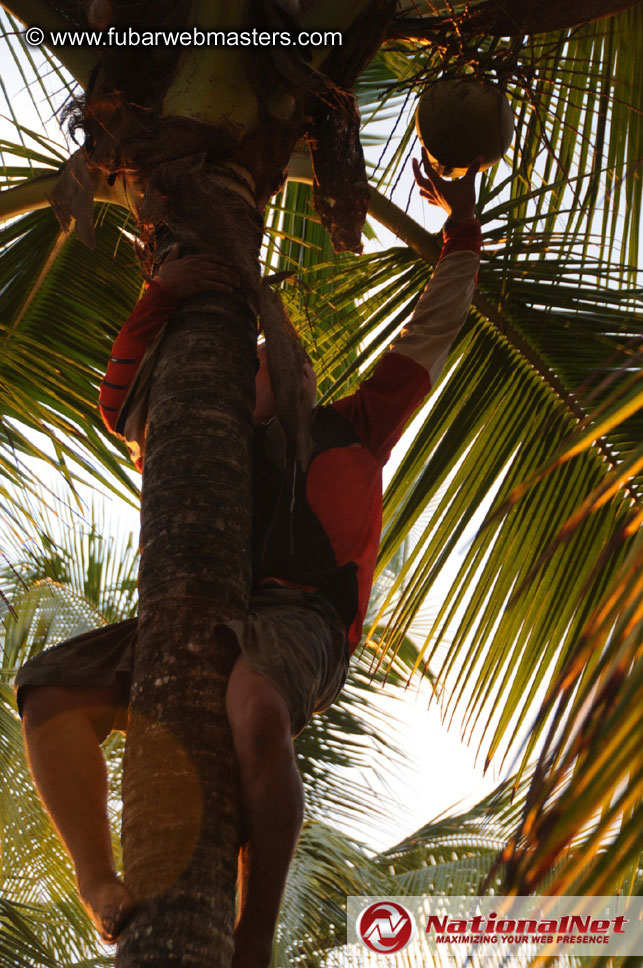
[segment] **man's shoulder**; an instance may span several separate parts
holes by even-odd
[[[336,447],[350,446],[362,443],[353,424],[341,410],[341,400],[334,403],[319,405],[315,408],[312,426],[312,434],[315,445],[318,450],[326,450]]]
[[[404,426],[410,416],[422,403],[430,389],[430,380],[427,371],[415,361],[392,350],[387,352],[380,358],[371,375],[366,378],[355,392],[337,401],[332,405],[342,419],[349,424],[355,437],[367,448],[380,463],[385,463],[393,445],[399,437]]]

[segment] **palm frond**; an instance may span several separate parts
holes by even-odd
[[[3,346],[0,368],[0,392],[4,417],[0,434],[0,463],[3,476],[14,482],[24,481],[33,489],[36,478],[24,458],[38,457],[62,472],[70,481],[81,476],[102,480],[104,485],[133,499],[138,492],[109,441],[97,411],[98,386],[114,336],[140,294],[140,279],[130,241],[122,234],[127,222],[116,208],[97,209],[97,248],[92,254],[73,237],[62,234],[51,210],[34,212],[5,225],[2,237],[3,248],[0,254],[0,285],[4,294],[0,334]],[[27,431],[37,431],[54,441],[53,456]]]
[[[643,539],[638,533],[625,560],[574,651],[547,693],[539,719],[548,719],[548,734],[525,806],[524,813],[508,854],[511,860],[510,877],[532,890],[555,862],[560,866],[553,890],[568,893],[570,882],[579,885],[578,893],[616,893],[638,868],[641,850],[639,835],[643,812],[643,780],[640,763],[641,726],[637,711],[641,695],[641,622]]]
[[[321,968],[326,962],[326,951],[346,942],[346,897],[350,895],[387,893],[392,885],[391,880],[368,855],[364,847],[322,822],[306,822],[303,828],[287,881],[271,964],[272,968],[288,968],[303,964],[315,968]]]
[[[71,93],[76,93],[82,83],[87,83],[93,66],[96,62],[96,51],[88,45],[68,45],[57,47],[55,54],[45,46],[35,48],[26,43],[25,26],[33,16],[37,17],[38,25],[47,30],[80,29],[83,25],[74,4],[36,5],[15,0],[11,5],[5,3],[0,14],[0,39],[3,63],[12,63],[23,83],[22,89],[28,97],[34,110],[45,121],[56,112]],[[1,85],[10,108],[10,100],[5,87]],[[47,115],[47,107],[52,114]]]
[[[457,806],[431,821],[389,849],[372,858],[370,866],[381,878],[380,896],[391,898],[447,895],[460,896],[480,893],[481,886],[506,842],[520,809],[513,804],[513,780],[508,780],[470,809],[458,811]],[[456,951],[446,944],[443,955],[433,954],[422,945],[422,950],[416,944],[394,955],[386,954],[386,961],[396,968],[417,968],[421,965],[451,964]],[[376,964],[378,959],[359,945],[346,945],[328,952],[327,968],[350,965],[361,966]],[[470,960],[473,966],[501,963],[472,954]],[[493,885],[495,892],[501,883],[500,872],[495,871]],[[524,781],[520,786],[518,798],[521,802],[526,786]],[[378,885],[376,880],[367,895],[374,896]]]
[[[62,912],[53,912],[42,907],[19,904],[5,898],[0,898],[0,967],[8,968],[58,968],[61,964],[61,956],[66,959],[64,963],[71,968],[109,968],[113,961],[106,956],[99,954],[89,957],[74,955],[67,946],[63,950],[50,940],[54,928],[69,930],[69,925],[62,921]]]

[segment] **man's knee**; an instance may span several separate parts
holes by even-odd
[[[99,742],[103,741],[112,729],[118,713],[116,691],[114,687],[97,687],[51,686],[47,685],[37,686],[24,686],[22,701],[22,716],[24,729],[27,736],[46,724],[62,717],[77,716],[87,721],[93,728]]]
[[[237,755],[260,767],[267,757],[272,758],[278,755],[292,757],[291,720],[285,699],[267,679],[252,670],[242,655],[237,661],[230,678],[226,695],[226,709],[232,732]]]

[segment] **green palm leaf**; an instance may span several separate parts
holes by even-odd
[[[3,345],[0,388],[4,418],[0,440],[0,462],[5,477],[18,482],[23,474],[28,484],[34,480],[24,465],[24,457],[39,457],[63,472],[70,482],[80,476],[100,479],[111,489],[134,496],[137,492],[108,440],[97,411],[98,386],[114,336],[135,302],[141,287],[130,243],[121,234],[127,220],[115,209],[98,210],[97,250],[90,254],[75,238],[62,235],[51,210],[32,213],[6,225],[0,257],[0,284],[3,290],[3,311],[0,334]],[[26,429],[39,431],[55,441],[55,459],[26,433]]]

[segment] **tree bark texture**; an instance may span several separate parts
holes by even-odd
[[[183,305],[170,320],[162,343],[151,392],[142,504],[139,633],[133,681],[123,783],[123,840],[125,879],[137,902],[137,913],[122,935],[116,960],[118,968],[147,965],[222,968],[230,965],[238,840],[238,779],[224,704],[225,687],[238,650],[235,640],[216,622],[241,616],[247,609],[250,583],[251,498],[250,457],[254,392],[256,318],[241,296],[206,296]]]

